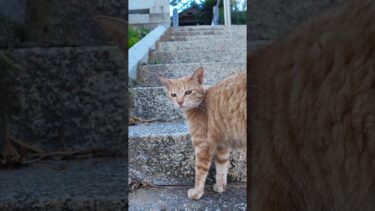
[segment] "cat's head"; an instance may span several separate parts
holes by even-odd
[[[191,76],[187,76],[177,79],[173,79],[159,78],[168,91],[168,95],[175,105],[177,107],[184,111],[197,107],[201,104],[205,96],[205,92],[203,84],[204,78],[204,71],[202,67],[198,68]]]

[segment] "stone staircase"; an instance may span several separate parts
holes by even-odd
[[[194,153],[189,134],[181,112],[172,104],[166,95],[165,91],[157,77],[175,78],[191,74],[202,65],[205,70],[205,85],[210,86],[234,73],[246,70],[246,26],[233,26],[229,28],[222,26],[213,27],[209,26],[189,26],[169,29],[156,45],[156,49],[150,53],[148,64],[139,64],[136,86],[131,88],[130,116],[143,120],[146,122],[129,127],[129,176],[131,180],[148,183],[156,187],[149,189],[139,189],[129,194],[129,210],[159,209],[214,209],[223,208],[239,210],[246,210],[246,152],[242,151],[232,153],[229,175],[229,185],[227,193],[219,194],[212,191],[214,175],[214,168],[212,166],[208,179],[204,197],[198,201],[192,201],[187,196],[187,189],[194,184]]]
[[[10,129],[14,136],[27,143],[49,152],[61,151],[92,150],[99,153],[93,153],[86,156],[73,156],[66,160],[55,157],[39,161],[27,166],[18,166],[14,168],[0,168],[0,210],[126,210],[128,194],[127,165],[127,126],[126,71],[124,63],[124,57],[118,46],[111,45],[97,46],[67,47],[44,47],[22,48],[0,51],[0,53],[5,53],[22,67],[13,77],[15,84],[14,88],[20,100],[20,111],[18,115],[14,115],[11,121]]]

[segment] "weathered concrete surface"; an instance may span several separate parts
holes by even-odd
[[[129,24],[130,24],[136,27],[142,27],[152,29],[154,28],[151,26],[158,26],[162,25],[166,27],[169,27],[171,23],[169,14],[169,10],[168,9],[168,13],[147,14],[129,14],[128,18]]]
[[[199,200],[192,200],[187,197],[187,192],[188,188],[153,188],[145,190],[143,189],[139,189],[134,193],[129,193],[129,211],[148,210],[243,210],[247,210],[246,195],[246,184],[229,184],[226,192],[220,194],[213,191],[211,186],[206,186],[205,195]]]
[[[229,34],[211,35],[205,35],[187,36],[162,36],[160,40],[160,41],[164,42],[167,41],[171,42],[174,41],[180,41],[205,40],[209,40],[228,39],[247,39],[246,34],[242,33],[243,34]]]
[[[127,102],[126,73],[123,67],[122,55],[116,46],[106,46],[102,47],[72,48],[42,48],[20,49],[9,52],[10,56],[24,68],[15,73],[13,79],[17,85],[13,88],[20,99],[21,110],[17,116],[13,116],[10,129],[13,134],[20,139],[48,150],[73,150],[104,149],[120,153],[121,146],[126,147],[127,127]]]
[[[179,32],[186,31],[205,31],[209,30],[225,31],[242,30],[246,30],[247,26],[245,25],[235,25],[227,26],[221,25],[217,26],[205,25],[202,25],[198,26],[180,26],[176,28],[171,28],[170,32],[171,31],[172,32],[181,31]]]
[[[50,45],[84,46],[91,45],[101,45],[110,43],[110,38],[104,33],[102,31],[96,23],[94,17],[98,15],[104,15],[114,17],[123,18],[127,16],[127,2],[120,0],[114,0],[109,3],[107,1],[97,0],[83,0],[79,1],[73,0],[67,0],[63,1],[59,0],[29,0],[28,4],[28,21],[27,23],[33,31],[37,41],[47,43]]]
[[[207,84],[213,85],[222,80],[230,75],[243,71],[246,71],[246,63],[238,63],[226,62],[228,63],[220,62],[215,63],[196,63],[174,64],[167,64],[145,65],[140,65],[138,70],[137,85],[142,86],[162,86],[161,82],[157,79],[158,77],[173,78],[177,78],[188,75],[192,75],[195,70],[202,66],[205,72],[204,79],[204,83]]]
[[[137,87],[130,89],[130,93],[132,100],[130,106],[131,107],[130,116],[140,118],[146,120],[171,121],[182,120],[183,116],[181,111],[173,105],[172,101],[168,98],[166,93],[163,87]]]
[[[166,36],[194,36],[211,35],[234,35],[243,34],[245,30],[230,30],[226,31],[220,30],[204,30],[202,31],[177,31],[173,32],[171,31],[167,33],[166,32]]]
[[[285,1],[275,0],[252,0],[248,6],[248,36],[251,41],[266,40],[275,40],[292,29],[303,21],[332,6],[344,1],[346,0],[322,0],[318,1],[314,0],[289,0]]]
[[[189,50],[204,49],[214,51],[223,51],[227,49],[235,49],[246,48],[246,39],[235,39],[231,38],[233,39],[216,39],[208,40],[210,39],[202,40],[181,41],[177,42],[159,42],[157,43],[157,47],[156,49],[160,51],[169,51],[173,52],[176,51]]]
[[[23,48],[10,51],[2,51],[9,53],[14,58],[15,62],[22,64],[31,71],[36,71],[30,68],[45,68],[46,70],[55,71],[56,68],[62,69],[66,69],[66,71],[78,71],[78,72],[86,70],[103,69],[107,68],[110,69],[124,69],[125,63],[121,50],[116,46],[109,45],[107,46],[85,47],[38,48]]]
[[[218,62],[246,62],[246,55],[247,55],[245,46],[244,48],[232,49],[227,49],[222,51],[202,50],[201,49],[191,50],[178,51],[174,52],[164,51],[165,52],[157,51],[150,54],[149,64],[158,64],[179,63],[183,63]]]
[[[130,106],[130,111],[129,113],[131,117],[135,117],[147,121],[157,121],[162,122],[184,120],[183,114],[173,103],[168,97],[166,91],[164,87],[136,87],[129,89],[131,99]],[[211,86],[209,85],[205,85],[205,89]]]
[[[136,80],[138,64],[147,62],[148,60],[149,53],[150,49],[155,49],[156,44],[162,35],[166,32],[167,28],[167,27],[163,26],[159,26],[150,32],[143,38],[133,46],[129,49],[128,60],[129,64],[128,65],[128,77],[133,80]]]
[[[42,161],[29,167],[25,167],[12,169],[0,169],[0,210],[6,211],[17,210],[126,210],[127,206],[128,189],[127,168],[127,162],[126,158],[121,159],[109,158],[98,158],[87,160],[53,161]]]
[[[150,1],[146,1],[130,0],[129,3],[129,10],[131,11],[143,9],[149,9],[149,14],[134,14],[130,13],[128,16],[129,24],[134,25],[140,26],[140,25],[144,26],[149,27],[153,25],[161,25],[170,26],[170,22],[171,22],[170,18],[169,1],[167,0]]]
[[[167,13],[169,13],[169,2],[168,0],[164,0],[150,1],[140,2],[136,0],[130,0],[128,4],[129,4],[129,10],[130,10],[149,9],[151,14],[156,13],[161,13],[164,11]]]
[[[0,48],[5,48],[9,45],[19,47],[42,46],[84,46],[107,45],[112,43],[110,37],[104,34],[93,18],[99,15],[104,15],[113,17],[124,18],[128,15],[127,8],[127,1],[119,0],[106,1],[98,0],[67,0],[63,1],[59,0],[17,0],[10,6],[19,10],[9,12],[17,14],[15,18],[20,19],[24,18],[24,22],[16,20],[14,22],[14,16],[6,17],[10,24],[10,30],[7,30],[4,40],[0,39]]]
[[[194,152],[189,133],[183,122],[156,123],[138,125],[129,127],[129,146],[131,146],[131,150],[129,150],[129,178],[147,182],[156,185],[189,185],[194,184]],[[246,151],[234,151],[231,156],[231,167],[229,171],[229,177],[230,181],[239,181],[246,182]],[[213,166],[208,179],[212,183],[214,177]]]

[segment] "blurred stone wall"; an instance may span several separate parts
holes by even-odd
[[[16,49],[6,53],[24,68],[14,72],[12,79],[16,85],[13,89],[19,99],[20,112],[12,116],[10,127],[12,134],[22,140],[47,150],[77,150],[100,149],[107,150],[119,154],[123,154],[127,145],[127,102],[126,73],[122,53],[117,46],[106,46],[102,47],[75,47],[53,48],[38,48]]]
[[[0,5],[1,11],[0,9],[0,14],[5,17],[10,21],[22,23],[26,22],[25,21],[26,4],[27,0],[2,0],[1,2],[0,0]]]
[[[124,19],[127,15],[127,1],[123,0],[0,0],[0,21],[3,25],[0,29],[0,52],[7,55],[22,66],[21,70],[13,71],[12,80],[16,85],[12,89],[18,94],[14,97],[19,99],[20,108],[19,113],[13,115],[10,125],[10,131],[15,137],[49,151],[56,150],[76,150],[103,149],[122,155],[127,155],[127,67],[126,58],[117,45],[113,43],[111,39],[95,22],[94,17],[98,15],[105,15]]]
[[[4,0],[0,2],[0,21],[5,25],[0,30],[0,48],[15,47],[48,46],[88,46],[110,44],[112,42],[108,36],[104,34],[94,20],[94,17],[98,15],[104,15],[126,19],[127,15],[127,1],[123,0],[113,0],[109,1],[105,0]]]

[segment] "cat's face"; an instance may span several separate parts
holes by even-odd
[[[205,95],[203,84],[203,79],[204,73],[203,68],[198,68],[192,76],[187,76],[177,79],[172,79],[160,78],[161,81],[168,90],[168,95],[175,105],[177,107],[184,111],[194,108],[199,106],[203,100]]]

